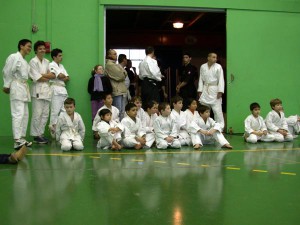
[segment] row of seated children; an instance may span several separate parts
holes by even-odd
[[[247,142],[251,143],[255,143],[258,141],[270,142],[274,141],[279,142],[288,141],[292,141],[294,137],[292,132],[299,132],[299,119],[296,115],[296,120],[293,116],[291,119],[291,125],[289,129],[287,121],[283,112],[282,103],[280,99],[277,98],[270,101],[270,105],[272,109],[266,116],[265,121],[260,115],[260,106],[258,103],[254,103],[250,104],[251,115],[250,115],[244,120],[245,126],[245,132],[244,137]]]
[[[183,145],[192,145],[196,149],[200,149],[205,144],[209,144],[217,141],[223,147],[232,149],[232,147],[222,134],[220,125],[210,118],[210,108],[206,106],[200,106],[199,109],[200,114],[197,112],[197,100],[190,100],[189,107],[185,112],[181,111],[183,98],[176,96],[172,98],[173,111],[168,103],[162,103],[158,105],[155,101],[145,103],[145,111],[142,107],[141,99],[138,97],[133,98],[131,102],[127,104],[125,108],[126,114],[120,123],[119,118],[119,112],[117,108],[112,105],[112,97],[109,93],[104,96],[104,106],[99,109],[93,123],[93,129],[95,136],[99,135],[100,139],[96,147],[105,149],[120,150],[122,147],[139,149],[146,148],[151,148],[155,141],[157,149],[165,149],[169,147],[174,148],[179,148]]]

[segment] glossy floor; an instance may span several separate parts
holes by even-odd
[[[0,209],[0,225],[7,225],[114,225],[300,225],[300,138],[296,139],[291,143],[269,143],[247,144],[243,142],[242,136],[226,136],[235,149],[228,151],[223,151],[218,146],[210,145],[205,146],[202,151],[195,151],[191,148],[185,147],[179,150],[170,149],[166,151],[160,151],[153,149],[140,151],[124,150],[120,152],[102,151],[96,151],[96,143],[90,137],[85,140],[85,150],[81,152],[62,153],[55,143],[47,145],[33,145],[26,158],[17,165],[0,165],[1,202]],[[10,138],[1,137],[0,153],[8,153],[12,143]]]

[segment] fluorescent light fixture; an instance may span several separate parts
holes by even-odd
[[[183,28],[183,25],[185,25],[181,22],[174,22],[173,25],[174,28],[179,29]]]

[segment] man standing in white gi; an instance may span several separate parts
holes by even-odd
[[[157,62],[154,58],[155,56],[153,47],[150,46],[146,48],[145,53],[146,53],[146,57],[139,65],[139,78],[142,80],[141,91],[142,102],[146,103],[149,102],[153,100],[157,102],[160,102],[159,90],[159,86],[158,82],[161,82],[162,78],[162,75],[159,67],[158,66]]]
[[[45,127],[48,120],[49,114],[49,108],[52,94],[49,82],[50,79],[54,79],[55,75],[49,72],[49,61],[46,59],[44,57],[46,51],[45,46],[45,41],[37,41],[34,45],[34,49],[36,56],[30,60],[29,64],[30,66],[30,70],[29,77],[33,80],[31,92],[32,102],[32,115],[30,133],[34,138],[34,142],[40,144],[45,144],[49,141],[44,136]]]
[[[225,83],[224,82],[223,70],[220,64],[216,63],[217,59],[217,53],[208,53],[208,62],[200,66],[200,74],[198,86],[199,102],[204,105],[210,106],[213,111],[215,119],[221,126],[223,131],[224,125],[224,119],[222,109],[222,95],[224,92]]]
[[[69,81],[69,76],[63,65],[61,63],[63,57],[62,56],[62,50],[60,49],[53,49],[51,52],[51,56],[53,60],[49,65],[49,69],[51,73],[55,75],[56,78],[53,80],[52,87],[52,94],[51,107],[50,122],[49,127],[51,134],[52,138],[55,138],[55,128],[58,118],[59,114],[61,111],[65,111],[64,106],[64,102],[67,98],[68,94],[66,89],[65,86],[65,82]]]
[[[18,150],[24,145],[31,146],[32,142],[28,142],[24,139],[27,130],[29,113],[28,112],[28,102],[30,102],[30,96],[29,89],[27,81],[30,68],[29,65],[25,59],[25,56],[31,52],[32,44],[30,40],[26,39],[21,39],[18,44],[18,52],[10,55],[7,59],[5,65],[3,69],[4,80],[4,84],[3,91],[8,94],[10,94],[10,101],[12,120],[12,124],[13,136],[15,141],[14,148]]]

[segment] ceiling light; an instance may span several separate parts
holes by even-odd
[[[174,28],[179,29],[183,28],[183,25],[185,25],[181,22],[174,22],[173,25]]]

